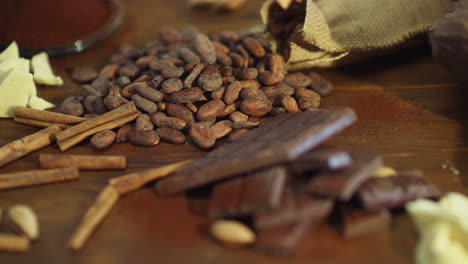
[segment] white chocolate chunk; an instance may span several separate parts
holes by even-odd
[[[32,70],[34,74],[34,78],[35,82],[39,84],[52,85],[63,85],[63,80],[58,76],[54,75],[49,60],[47,53],[42,52],[33,56],[31,60]]]
[[[15,59],[19,58],[19,49],[17,44],[14,40],[1,54],[0,52],[0,63],[7,59]]]
[[[38,110],[44,110],[46,109],[55,107],[55,105],[49,102],[42,98],[35,96],[31,96],[28,105],[29,107]]]
[[[13,113],[14,107],[19,106],[25,107],[28,103],[30,97],[36,94],[36,91],[34,83],[32,74],[28,73],[15,69],[11,69],[7,71],[0,74],[0,117],[13,117]]]
[[[6,71],[12,68],[13,68],[24,71],[29,73],[30,69],[30,62],[28,59],[22,58],[7,58],[0,63],[0,71]]]
[[[14,205],[9,211],[9,217],[13,224],[18,228],[20,232],[25,234],[29,239],[34,240],[39,237],[39,227],[37,217],[33,210],[29,206],[23,205]]]

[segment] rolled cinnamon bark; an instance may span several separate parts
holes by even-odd
[[[75,124],[80,123],[86,120],[86,118],[79,117],[58,113],[48,111],[38,110],[30,108],[17,106],[14,111],[14,116],[20,118],[39,121],[52,123],[67,124]]]
[[[54,123],[41,121],[30,119],[18,117],[15,116],[14,119],[15,122],[27,125],[31,125],[32,126],[45,128],[51,126],[55,125],[62,129],[67,129],[71,127],[72,126],[64,124],[58,123]]]
[[[27,171],[12,173],[4,174],[0,174],[0,190],[4,189],[8,189],[28,186],[45,184],[48,183],[64,181],[76,179],[79,177],[79,171],[75,168],[67,168],[65,169],[37,170]]]
[[[10,234],[0,234],[0,251],[15,252],[25,252],[29,250],[30,246],[30,242],[28,238],[23,236],[19,236]]]
[[[58,168],[76,167],[80,170],[97,170],[120,169],[126,169],[126,156],[105,156],[83,155],[68,155],[62,154],[58,155],[52,154],[40,154],[39,158],[40,166],[45,169]]]

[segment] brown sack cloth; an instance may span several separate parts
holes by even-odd
[[[267,0],[261,10],[262,18],[271,35],[276,37],[272,44],[273,49],[283,53],[286,49],[289,54],[289,66],[291,70],[315,67],[329,67],[341,65],[356,61],[368,57],[388,53],[420,42],[425,33],[438,23],[441,17],[452,8],[453,0],[302,0],[301,3],[295,2],[286,10],[282,10],[273,0]],[[279,31],[274,27],[281,23],[284,27]],[[292,20],[296,20],[295,24],[287,23]],[[291,35],[285,39],[285,32]],[[289,12],[289,16],[284,14]]]

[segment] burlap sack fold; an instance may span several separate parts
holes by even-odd
[[[420,36],[436,25],[442,16],[452,8],[453,0],[305,0],[306,13],[304,23],[297,26],[290,40],[290,51],[289,66],[291,70],[313,67],[330,67],[349,63],[363,58],[391,52],[402,47],[414,45],[413,40],[417,41]],[[264,23],[268,24],[268,13],[273,0],[268,0],[261,9],[261,15]],[[273,40],[273,50],[277,46]]]

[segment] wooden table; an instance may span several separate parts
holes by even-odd
[[[348,240],[342,239],[333,228],[325,226],[313,231],[300,247],[295,258],[272,257],[251,250],[225,249],[212,242],[203,230],[208,220],[188,212],[185,196],[165,198],[156,196],[150,187],[123,197],[80,254],[71,254],[64,246],[86,210],[108,179],[125,172],[106,171],[102,172],[83,172],[79,181],[5,191],[0,192],[0,208],[5,209],[14,204],[21,203],[30,205],[38,214],[41,230],[40,240],[34,243],[30,252],[23,255],[0,253],[0,263],[69,263],[103,264],[110,263],[283,263],[360,263],[411,263],[417,236],[408,216],[402,213],[395,217],[391,231]],[[467,193],[467,177],[462,175],[468,170],[467,113],[464,90],[445,69],[430,57],[430,47],[419,47],[394,55],[339,69],[319,71],[336,84],[336,92],[323,100],[323,106],[354,106],[361,120],[332,141],[338,144],[356,147],[384,155],[386,165],[404,169],[419,168],[444,192],[455,191]],[[250,1],[245,9],[235,14],[218,15],[210,12],[195,12],[189,9],[184,0],[163,1],[127,0],[127,16],[124,25],[110,38],[82,53],[53,59],[52,64],[65,81],[64,87],[40,87],[39,95],[56,103],[77,91],[69,76],[72,67],[89,65],[97,67],[103,66],[114,49],[126,41],[139,45],[154,38],[159,26],[168,24],[180,27],[192,24],[207,32],[229,29],[236,30],[260,24],[258,10],[262,1]],[[68,154],[125,154],[130,162],[128,172],[189,158],[201,156],[202,152],[189,145],[177,146],[162,144],[151,149],[125,144],[119,144],[104,152],[94,152],[87,143],[68,150]],[[38,130],[3,118],[0,122],[0,145]],[[38,153],[59,153],[57,146],[51,146],[1,168],[0,173],[17,171],[37,168]]]

